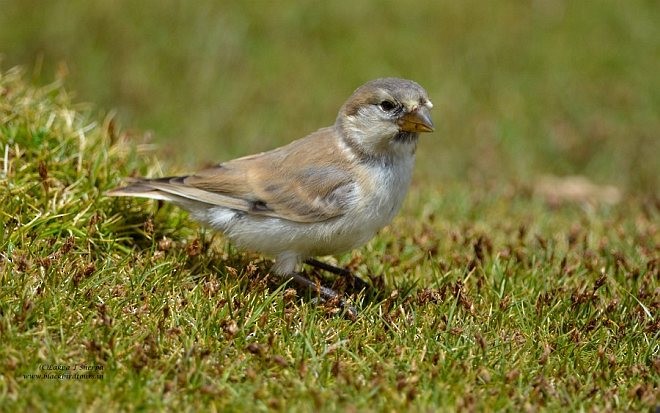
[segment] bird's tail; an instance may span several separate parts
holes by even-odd
[[[170,180],[171,178],[150,179],[142,178],[129,178],[127,181],[125,186],[119,187],[106,192],[106,195],[111,196],[138,197],[143,198],[147,198],[166,201],[176,201],[178,197],[168,192],[158,188],[159,184]]]
[[[250,211],[251,205],[247,200],[216,192],[209,191],[186,184],[185,180],[188,176],[179,176],[175,177],[170,177],[153,179],[139,178],[130,178],[127,185],[108,191],[105,195],[112,196],[122,196],[147,198],[172,202],[186,209],[190,209],[201,203],[209,205],[218,206],[245,212]]]

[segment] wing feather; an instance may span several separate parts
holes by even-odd
[[[356,199],[357,185],[346,160],[341,155],[335,139],[328,135],[336,132],[331,128],[326,128],[286,146],[272,151],[233,160],[188,176],[150,180],[141,180],[134,185],[142,189],[132,191],[145,193],[144,187],[178,197],[224,207],[255,215],[274,217],[299,222],[319,222],[343,215]],[[123,188],[123,194],[130,195],[130,187]]]

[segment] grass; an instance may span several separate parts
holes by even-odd
[[[660,76],[660,7],[648,0],[580,2],[506,0],[486,3],[478,0],[421,2],[413,0],[356,2],[344,0],[317,3],[201,0],[194,3],[156,0],[91,2],[83,0],[53,2],[25,0],[2,2],[0,9],[0,67],[8,68],[17,65],[35,67],[29,74],[39,84],[50,83],[55,72],[81,99],[102,108],[116,110],[119,123],[152,133],[177,167],[191,171],[203,162],[214,162],[277,147],[333,122],[340,105],[357,86],[375,77],[398,76],[413,79],[426,88],[435,106],[433,113],[437,133],[427,138],[418,160],[417,176],[428,186],[439,186],[448,181],[475,183],[509,181],[533,182],[539,174],[588,176],[597,183],[615,185],[627,191],[658,193],[660,170],[655,154],[660,153]]]
[[[304,3],[222,1],[135,1],[0,2],[0,402],[0,411],[136,411],[140,410],[313,411],[650,411],[660,404],[659,292],[660,138],[660,7],[647,0],[584,2],[381,1]],[[381,295],[352,297],[360,312],[355,322],[344,318],[331,306],[317,306],[270,275],[268,258],[237,250],[221,236],[198,226],[177,208],[149,201],[108,198],[102,194],[130,175],[158,176],[190,171],[203,164],[270,149],[331,123],[341,102],[362,82],[386,74],[411,78],[426,87],[434,103],[435,133],[421,140],[413,186],[398,217],[366,246],[331,260],[356,272],[380,290]],[[89,376],[51,379],[36,376],[75,367]],[[315,273],[328,285],[341,280]],[[588,181],[549,179],[575,175]]]
[[[0,151],[3,155],[0,183],[0,401],[3,411],[122,410],[302,411],[547,410],[649,410],[658,404],[660,371],[658,309],[658,200],[652,196],[629,195],[616,205],[593,203],[549,205],[526,184],[470,186],[448,183],[442,190],[416,184],[401,215],[365,247],[338,258],[338,262],[369,278],[383,293],[383,298],[355,296],[360,312],[355,322],[340,316],[333,307],[317,306],[272,278],[266,258],[236,251],[221,238],[198,227],[177,209],[145,201],[108,198],[102,194],[129,174],[160,174],[155,154],[141,136],[118,127],[111,116],[97,115],[90,107],[74,104],[59,82],[38,88],[26,83],[19,70],[9,70],[0,76]],[[63,373],[50,368],[85,368],[87,378],[45,379],[35,375]]]

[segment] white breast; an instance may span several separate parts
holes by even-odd
[[[379,165],[372,167],[371,174],[374,178],[373,180],[374,184],[371,190],[371,196],[365,196],[362,207],[366,216],[365,223],[372,228],[374,233],[384,226],[390,223],[393,218],[398,212],[407,193],[411,180],[414,163],[414,156],[402,158],[391,164],[385,165]]]
[[[355,207],[340,217],[317,223],[299,223],[275,218],[238,213],[222,207],[200,210],[190,210],[196,218],[223,232],[237,247],[279,257],[278,262],[284,257],[291,256],[292,263],[306,257],[339,254],[360,246],[367,242],[383,227],[389,223],[401,207],[411,180],[414,161],[414,157],[408,156],[388,165],[363,165],[357,191]],[[290,266],[286,265],[282,271],[290,271]]]

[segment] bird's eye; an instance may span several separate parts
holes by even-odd
[[[383,100],[385,101],[380,102],[378,106],[380,107],[380,109],[386,112],[389,112],[396,108],[396,105],[392,102],[388,100]]]

